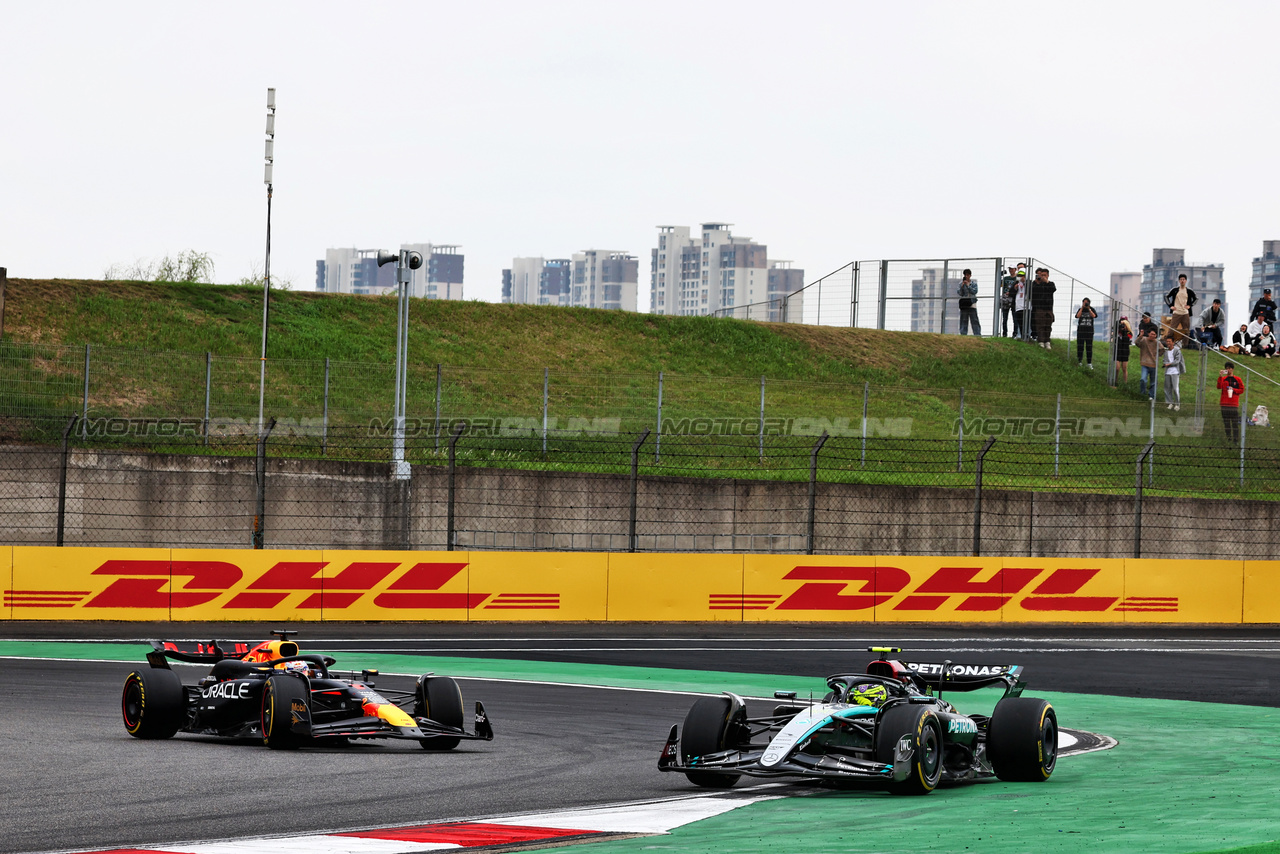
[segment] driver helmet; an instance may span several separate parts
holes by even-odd
[[[875,683],[861,683],[852,687],[849,693],[850,701],[855,704],[879,707],[888,699],[888,690],[883,684]]]
[[[312,675],[309,663],[303,660],[295,660],[282,663],[281,668],[286,671],[300,673],[308,676]]]

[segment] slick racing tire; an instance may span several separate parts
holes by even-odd
[[[125,727],[131,736],[142,739],[160,739],[172,737],[186,721],[185,691],[177,674],[168,669],[148,668],[131,672],[125,680],[122,695],[122,714]]]
[[[440,724],[461,729],[464,722],[463,699],[459,686],[453,678],[425,675],[419,678],[415,702],[415,717],[425,717]],[[444,736],[437,736],[420,739],[420,745],[426,750],[451,750],[460,743],[460,738]]]
[[[261,730],[264,744],[271,749],[291,750],[300,747],[307,738],[292,731],[295,704],[300,704],[300,708],[306,711],[309,720],[309,685],[305,679],[285,674],[274,674],[269,676],[264,687],[261,716]]]
[[[915,704],[901,704],[890,708],[884,713],[876,730],[875,753],[877,762],[893,765],[894,761],[895,745],[905,735],[911,736],[913,749],[911,772],[906,779],[889,783],[889,792],[904,795],[922,795],[930,793],[939,783],[943,768],[943,739],[941,723],[931,707]]]
[[[735,732],[745,725],[745,710],[740,708],[734,711],[734,704],[727,696],[699,698],[685,717],[681,730],[682,734],[680,744],[682,764],[687,764],[691,758],[731,749],[736,743]],[[698,786],[708,788],[730,788],[737,782],[741,775],[700,771],[685,771],[688,780]]]
[[[987,727],[986,752],[995,773],[1002,781],[1017,782],[1041,782],[1050,778],[1056,764],[1058,731],[1055,711],[1048,701],[1034,698],[1004,698],[997,703]]]

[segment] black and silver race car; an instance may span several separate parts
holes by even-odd
[[[659,771],[683,772],[693,784],[710,788],[731,787],[743,775],[758,777],[804,777],[835,784],[860,782],[899,794],[927,794],[941,783],[957,783],[993,777],[1006,781],[1043,782],[1053,773],[1057,755],[1057,719],[1052,705],[1043,699],[1023,698],[1022,666],[919,663],[883,658],[870,662],[864,674],[837,674],[826,678],[829,691],[820,702],[797,703],[795,692],[777,692],[774,699],[783,700],[768,716],[748,717],[744,700],[732,693],[698,699],[685,717],[682,727],[673,726],[659,759]],[[969,691],[986,687],[1004,687],[991,715],[962,714],[942,698],[943,691]],[[900,653],[896,648],[870,648],[870,653]]]
[[[293,631],[275,631],[277,639],[250,646],[245,643],[151,641],[153,651],[147,654],[148,667],[131,672],[123,683],[122,712],[125,729],[134,737],[146,739],[168,738],[183,732],[238,738],[260,738],[269,748],[292,749],[311,743],[332,743],[355,739],[411,739],[430,750],[449,750],[465,739],[491,740],[494,734],[481,703],[476,701],[474,732],[465,732],[462,694],[452,678],[427,674],[417,678],[412,691],[374,690],[375,669],[341,675],[328,669],[337,662],[332,656],[300,653],[297,643],[287,638]],[[184,685],[167,660],[213,665],[210,672],[195,685]]]

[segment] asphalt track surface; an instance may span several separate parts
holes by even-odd
[[[186,735],[156,743],[128,738],[119,719],[119,691],[129,663],[25,660],[0,658],[0,797],[5,805],[0,825],[0,850],[18,852],[99,848],[474,818],[685,795],[691,788],[681,775],[660,775],[654,765],[667,729],[682,718],[691,698],[672,694],[459,678],[467,705],[483,699],[497,734],[494,742],[467,742],[447,753],[425,752],[412,743],[366,743],[344,748],[286,752]],[[905,646],[904,659],[1025,663],[1032,689],[1137,697],[1206,700],[1280,708],[1280,629],[1047,628],[1007,630],[900,626],[873,637],[855,637],[848,627],[804,625],[330,625],[303,626],[302,644],[340,654],[387,653],[810,676],[863,670],[871,643]],[[5,623],[0,628],[3,640],[142,640],[153,637],[255,639],[267,636],[268,626]]]

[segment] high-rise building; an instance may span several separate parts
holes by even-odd
[[[769,302],[764,319],[775,322],[803,322],[803,304],[804,270],[792,267],[790,261],[777,260],[769,263],[766,298]]]
[[[572,260],[566,259],[545,259],[541,257],[515,258],[510,269],[503,269],[503,289],[502,302],[507,303],[565,306],[570,304]]]
[[[1184,249],[1156,248],[1153,252],[1153,264],[1143,266],[1142,278],[1138,298],[1138,314],[1149,311],[1155,320],[1168,315],[1170,310],[1165,302],[1166,293],[1178,286],[1178,275],[1185,273],[1188,277],[1188,287],[1196,293],[1197,301],[1192,310],[1192,326],[1196,325],[1201,311],[1211,305],[1214,299],[1220,299],[1223,307],[1228,307],[1223,280],[1223,264],[1189,265],[1184,261]]]
[[[651,313],[671,315],[705,315],[756,303],[764,303],[770,299],[770,275],[766,246],[748,238],[731,235],[729,223],[701,223],[701,237],[692,237],[688,227],[660,224],[658,246],[651,251]],[[788,282],[789,275],[772,275],[774,283]]]
[[[1248,311],[1261,296],[1264,288],[1271,288],[1273,301],[1280,293],[1280,240],[1268,240],[1263,242],[1262,256],[1252,259],[1252,272],[1249,289],[1249,303],[1242,311]],[[1246,322],[1248,318],[1240,317],[1235,325]]]
[[[396,291],[396,264],[377,266],[378,249],[352,248],[326,249],[325,258],[316,262],[316,290],[328,293],[370,294],[379,295]],[[401,244],[400,250],[417,251],[423,256],[424,264],[420,269],[410,271],[409,292],[411,296],[430,299],[463,299],[464,256],[458,252],[458,245]]]
[[[1112,272],[1110,276],[1109,300],[1096,300],[1099,304],[1094,306],[1098,313],[1095,323],[1095,339],[1102,341],[1110,341],[1115,322],[1122,316],[1127,316],[1135,333],[1141,313],[1137,309],[1143,273],[1137,272]],[[1110,308],[1114,301],[1118,306],[1117,313],[1113,315]]]
[[[581,307],[635,311],[637,306],[638,288],[638,260],[633,256],[622,251],[593,249],[573,254],[569,305]]]

